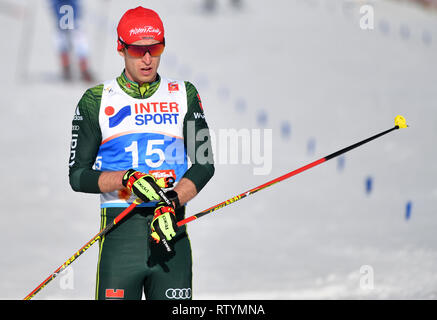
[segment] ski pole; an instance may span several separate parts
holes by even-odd
[[[39,285],[31,292],[23,300],[28,300],[32,299],[35,295],[60,273],[73,262],[96,242],[109,232],[113,227],[123,219],[138,205],[142,202],[140,199],[136,199],[133,203],[114,218],[114,220],[97,234],[82,247],[77,251],[66,261],[49,276]]]
[[[375,135],[351,145],[308,164],[263,184],[240,194],[222,202],[191,216],[179,221],[177,224],[180,227],[190,222],[238,201],[272,185],[296,175],[307,170],[345,153],[382,136],[400,128],[406,128],[407,126],[405,118],[400,115],[395,117],[395,125],[394,127]]]
[[[394,127],[347,147],[342,149],[322,158],[304,166],[263,184],[231,198],[189,217],[178,222],[177,225],[180,227],[190,222],[215,211],[255,193],[276,183],[287,179],[320,164],[358,147],[364,144],[382,136],[394,130],[407,127],[405,119],[399,115],[395,119],[395,125]],[[111,230],[114,226],[128,215],[137,205],[141,203],[141,199],[136,199],[133,203],[116,217],[112,222],[89,241],[62,265],[57,269],[35,289],[24,298],[24,300],[30,300],[43,288],[61,272],[97,241]],[[168,203],[169,201],[164,195],[164,197],[160,194],[164,201]]]
[[[23,300],[29,300],[32,298],[43,288],[60,273],[74,261],[90,247],[96,242],[109,232],[113,227],[123,219],[138,205],[142,203],[141,199],[138,198],[124,210],[108,225],[90,240],[81,248],[76,252],[63,264],[57,269],[48,277],[37,287],[30,293]],[[151,185],[161,198],[166,204],[172,206],[171,201],[167,197],[165,193],[157,185],[152,183]],[[165,238],[161,240],[167,252],[172,252],[172,251]],[[170,182],[172,185],[173,181]]]

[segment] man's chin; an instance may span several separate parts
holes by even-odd
[[[148,83],[153,82],[156,78],[157,73],[152,73],[154,74],[145,75],[141,74],[137,76],[138,81],[136,82],[141,83]]]

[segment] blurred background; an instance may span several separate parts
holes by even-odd
[[[123,62],[116,50],[116,25],[125,10],[141,5],[157,11],[163,20],[166,34],[166,48],[161,61],[160,74],[166,77],[191,81],[199,90],[208,123],[214,133],[230,129],[272,129],[272,169],[264,175],[255,175],[253,170],[257,163],[217,164],[214,178],[188,206],[186,215],[191,215],[358,141],[392,127],[395,115],[402,114],[411,127],[393,133],[189,224],[188,228],[193,250],[193,299],[437,299],[437,244],[435,237],[437,226],[437,171],[435,142],[437,135],[437,1],[259,0],[116,1],[112,0],[68,1],[74,9],[74,28],[60,31],[60,22],[70,23],[53,0],[0,0],[1,66],[1,156],[0,299],[22,299],[93,236],[99,231],[99,196],[72,192],[68,182],[68,163],[72,120],[77,103],[86,89],[119,75],[123,69]],[[93,299],[98,250],[96,244],[38,294],[34,299]]]

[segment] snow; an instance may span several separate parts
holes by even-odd
[[[246,1],[242,11],[233,10],[227,1],[221,1],[217,13],[204,14],[200,0],[179,2],[154,0],[146,3],[164,19],[167,46],[161,62],[160,73],[168,77],[192,81],[199,89],[208,123],[213,132],[232,129],[273,129],[272,170],[264,175],[253,175],[255,164],[217,164],[214,178],[189,205],[187,214],[192,215],[276,177],[393,126],[394,117],[399,113],[406,118],[410,128],[396,131],[345,154],[343,170],[335,159],[188,224],[194,263],[193,294],[195,299],[437,299],[436,201],[437,197],[435,153],[437,81],[435,13],[410,4],[391,1],[368,2],[375,8],[375,29],[360,30],[360,5],[366,2],[282,0],[269,2],[258,0]],[[1,165],[2,222],[0,226],[0,248],[3,256],[0,266],[0,299],[21,299],[99,231],[99,196],[72,192],[68,182],[68,161],[72,119],[77,102],[89,85],[78,81],[66,84],[59,80],[59,61],[54,45],[54,28],[47,1],[13,1],[18,6],[29,6],[33,15],[24,19],[5,14],[0,15],[1,36],[7,47],[2,50],[2,119],[0,143],[3,154]],[[115,26],[124,11],[141,3],[137,1],[100,1],[85,1],[84,25],[90,45],[91,67],[100,81],[120,75],[124,63],[116,52]],[[98,249],[96,244],[72,264],[73,288],[62,286],[62,274],[40,292],[34,299],[93,299]],[[373,272],[373,288],[362,286],[367,265]],[[367,194],[365,183],[368,176],[373,178],[373,189]],[[412,201],[411,216],[406,220],[406,204]],[[290,129],[288,137],[281,128],[286,124]]]

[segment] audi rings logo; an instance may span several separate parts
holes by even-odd
[[[172,289],[174,288],[170,288],[166,290],[165,294],[167,298],[172,299],[190,299],[191,297],[191,288],[180,288]]]

